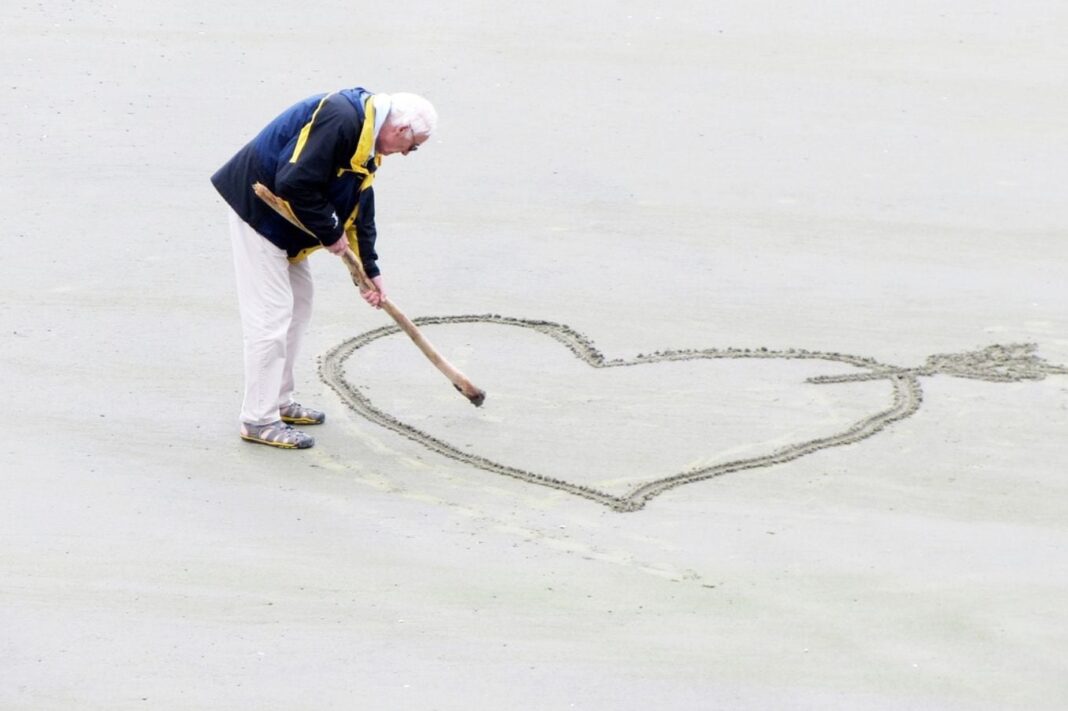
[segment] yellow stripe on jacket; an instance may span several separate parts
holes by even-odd
[[[318,114],[324,104],[333,94],[326,94],[320,101],[308,122],[302,127],[292,156],[289,162],[296,163],[307,141],[313,125]]]

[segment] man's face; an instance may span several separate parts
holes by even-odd
[[[380,155],[388,155],[399,153],[406,155],[410,152],[417,150],[419,146],[427,140],[428,136],[416,136],[409,125],[393,125],[387,121],[380,131],[376,143],[376,152]]]

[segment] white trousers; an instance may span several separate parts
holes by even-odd
[[[310,267],[306,259],[296,264],[290,264],[285,251],[275,246],[240,218],[233,210],[229,210],[230,228],[243,335],[245,381],[243,401],[240,416],[242,422],[252,424],[266,424],[280,419],[279,408],[291,403],[294,388],[293,365],[298,355],[311,314],[314,291]]]

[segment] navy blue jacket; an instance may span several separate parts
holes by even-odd
[[[332,245],[344,235],[360,258],[369,277],[379,275],[374,247],[376,236],[372,182],[381,157],[371,157],[374,141],[374,114],[373,95],[360,87],[311,97],[287,108],[211,177],[212,184],[240,217],[273,244],[286,251],[290,261],[297,262],[322,245]],[[305,228],[297,227],[257,197],[251,187],[259,181],[284,201],[291,216]]]

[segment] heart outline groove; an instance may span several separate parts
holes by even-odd
[[[913,415],[922,405],[923,393],[919,378],[939,374],[996,382],[1013,382],[1042,379],[1051,374],[1068,374],[1068,368],[1049,364],[1035,355],[1035,344],[996,344],[977,351],[931,355],[923,367],[905,368],[879,363],[872,358],[800,349],[716,349],[661,351],[628,359],[607,359],[586,337],[567,326],[552,322],[488,314],[420,317],[412,320],[419,326],[484,323],[525,328],[550,337],[567,347],[576,358],[595,368],[627,367],[675,360],[756,359],[825,360],[864,369],[847,375],[810,377],[806,382],[817,384],[850,382],[886,379],[892,384],[892,406],[856,421],[838,433],[780,447],[766,454],[697,468],[638,484],[626,494],[618,495],[500,463],[473,453],[465,452],[382,411],[347,381],[343,370],[344,362],[360,349],[377,340],[401,332],[395,325],[381,327],[344,341],[319,357],[319,377],[332,388],[349,408],[369,421],[395,432],[439,454],[492,473],[551,488],[594,501],[619,512],[639,511],[653,498],[673,488],[735,472],[783,464],[823,449],[853,444],[876,434],[891,424]]]

